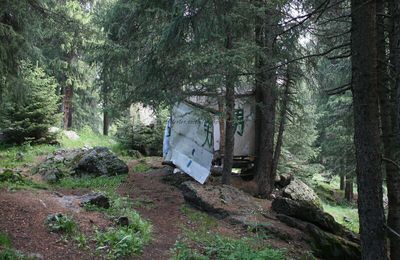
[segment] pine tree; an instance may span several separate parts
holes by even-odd
[[[42,68],[33,65],[28,62],[24,61],[19,65],[20,77],[20,81],[16,84],[20,85],[14,88],[15,92],[11,94],[5,118],[7,127],[4,132],[7,143],[13,143],[20,144],[26,141],[41,142],[48,142],[52,137],[48,131],[49,127],[56,125],[59,118],[57,114],[58,105],[57,103],[58,97],[55,92],[57,85],[56,80],[46,74]]]

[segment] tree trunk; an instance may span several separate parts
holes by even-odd
[[[347,178],[345,184],[345,198],[348,202],[352,202],[353,200],[354,195],[353,192],[353,179],[351,178]]]
[[[234,136],[235,134],[234,117],[235,95],[234,82],[231,74],[228,70],[226,77],[226,91],[225,95],[226,115],[225,134],[223,167],[222,174],[222,184],[230,184],[230,176],[232,171],[234,151]],[[229,50],[233,48],[232,41],[232,35],[228,30],[226,44],[226,49]]]
[[[376,9],[375,2],[367,0],[351,0],[352,34],[351,33],[352,68],[353,106],[354,111],[355,133],[354,137],[356,150],[358,195],[358,209],[360,224],[360,231],[362,259],[387,259],[385,232],[384,224],[385,220],[383,205],[382,178],[380,149],[381,145],[380,140],[378,96],[377,69]]]
[[[64,129],[68,129],[72,124],[72,102],[73,92],[73,88],[72,84],[68,84],[64,87],[63,100],[63,125]]]
[[[109,128],[109,124],[110,124],[109,120],[108,103],[108,84],[106,81],[103,86],[102,93],[103,91],[103,135],[108,136]]]
[[[385,157],[397,162],[400,162],[400,119],[399,121],[400,97],[399,95],[400,91],[400,8],[400,1],[393,0],[389,0],[389,16],[391,16],[389,36],[390,64],[391,88],[391,100],[385,101],[387,102],[387,106],[382,106],[384,113],[382,113],[386,120],[391,120],[390,130],[393,131],[385,134],[387,131],[382,118],[382,128],[385,148],[384,155]],[[388,194],[388,226],[397,233],[400,233],[400,171],[394,164],[386,162],[386,174]],[[391,232],[389,232],[390,244],[390,255],[391,259],[400,259],[400,238]],[[392,100],[392,106],[389,106],[390,102]],[[386,113],[391,113],[390,117]]]
[[[103,135],[108,136],[109,130],[109,114],[107,110],[104,110],[103,115]]]
[[[343,174],[341,174],[340,177],[340,190],[345,190],[345,186],[346,176]]]
[[[272,19],[272,13],[266,13],[263,21],[257,18],[256,35],[256,43],[260,48],[264,50],[264,54],[256,56],[256,81],[255,85],[256,91],[256,99],[258,102],[256,107],[257,125],[257,150],[255,166],[256,170],[256,180],[258,188],[258,195],[263,198],[269,197],[273,189],[275,177],[273,174],[274,142],[275,132],[275,115],[277,95],[276,88],[276,76],[275,71],[270,69],[273,65],[269,62],[267,62],[266,57],[271,58],[273,55],[274,39]]]
[[[279,127],[276,145],[274,151],[273,161],[272,176],[270,176],[275,178],[276,174],[280,156],[281,154],[281,149],[283,142],[283,135],[285,128],[286,122],[287,110],[289,99],[289,90],[291,82],[290,73],[290,66],[288,66],[287,71],[285,88],[284,92],[280,114],[280,118]]]

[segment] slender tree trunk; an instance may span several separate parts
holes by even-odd
[[[345,190],[345,186],[346,176],[343,174],[341,174],[340,177],[340,190]]]
[[[257,111],[256,136],[257,144],[255,168],[256,168],[256,180],[258,187],[258,195],[264,198],[268,197],[271,193],[273,189],[275,177],[273,173],[274,146],[275,128],[275,115],[277,95],[276,86],[276,76],[275,71],[269,69],[273,65],[266,60],[274,55],[274,40],[272,14],[266,12],[264,19],[257,19],[256,30],[256,44],[265,51],[263,55],[257,55],[256,60],[256,99],[258,102],[256,107]]]
[[[388,106],[382,105],[383,112],[382,127],[385,151],[384,152],[384,156],[396,162],[400,162],[400,119],[399,121],[400,97],[399,95],[400,91],[400,40],[400,1],[396,0],[389,0],[389,16],[391,17],[389,35],[390,65],[390,74],[391,98],[387,102]],[[388,194],[388,226],[397,233],[400,233],[400,172],[395,165],[386,162],[386,174]],[[390,244],[390,255],[391,259],[400,259],[400,238],[391,232],[389,232]],[[384,134],[389,131],[385,129],[384,118],[391,119],[390,133]],[[389,105],[389,101],[393,101],[390,107]],[[390,116],[386,115],[391,112]]]
[[[279,127],[276,145],[275,147],[273,161],[272,176],[274,177],[276,176],[277,168],[279,161],[279,160],[281,153],[281,149],[283,142],[283,135],[285,128],[286,122],[287,110],[289,99],[289,90],[291,82],[290,73],[289,68],[290,70],[290,65],[287,69],[286,81],[285,88],[283,96],[281,109],[280,114],[280,118]]]
[[[103,115],[103,135],[108,136],[109,130],[109,114],[107,110],[104,110]]]
[[[65,129],[69,128],[72,124],[72,104],[73,92],[73,88],[72,84],[68,84],[64,87],[63,100],[63,123],[64,129]]]
[[[234,81],[230,72],[228,70],[226,77],[226,87],[225,100],[226,110],[225,139],[224,155],[222,175],[222,184],[230,184],[230,176],[232,171],[234,152],[234,137],[235,133],[234,120],[235,93],[234,85]],[[226,49],[228,50],[232,49],[233,45],[232,40],[232,36],[229,30],[228,30],[226,42]]]
[[[353,200],[354,195],[353,190],[353,179],[351,178],[347,178],[345,184],[345,198],[348,202],[352,202]]]
[[[360,224],[360,231],[362,259],[387,259],[385,232],[384,224],[385,220],[383,205],[382,178],[380,149],[381,145],[380,140],[378,95],[377,72],[377,58],[376,17],[376,10],[375,1],[363,0],[351,0],[352,33],[351,38],[353,103],[355,127],[355,140],[357,167],[358,201],[358,209]]]
[[[103,86],[103,124],[103,135],[108,136],[110,122],[109,121],[108,102],[108,84],[106,81]]]

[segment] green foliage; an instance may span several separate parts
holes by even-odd
[[[122,124],[118,129],[116,136],[118,141],[125,149],[130,150],[136,150],[145,155],[162,156],[162,149],[163,137],[164,129],[162,124],[160,123],[153,125],[146,126],[142,124],[138,123],[132,124],[130,120],[125,120]]]
[[[107,193],[114,193],[116,189],[127,176],[114,176],[106,177],[108,176],[90,177],[74,178],[72,177],[62,178],[59,183],[56,184],[57,187],[72,188],[70,189],[87,188],[93,190],[99,191],[103,191]]]
[[[42,68],[33,65],[28,62],[21,62],[20,69],[20,75],[21,81],[19,82],[22,93],[14,93],[10,98],[9,106],[6,110],[5,119],[5,128],[4,133],[6,142],[20,144],[27,141],[39,142],[48,142],[56,137],[48,133],[49,127],[55,125],[57,121],[58,97],[55,92],[57,84],[54,78],[47,75]]]
[[[0,260],[28,260],[33,259],[23,255],[22,253],[18,251],[13,249],[11,246],[12,246],[10,238],[5,233],[1,233],[0,231]]]
[[[145,163],[140,163],[136,165],[132,168],[133,172],[138,173],[142,173],[146,172],[151,169],[150,166],[149,166]]]
[[[2,248],[6,247],[7,248],[11,246],[11,241],[9,237],[7,237],[9,236],[5,234],[0,232],[0,247],[4,247]]]
[[[63,215],[59,213],[59,214],[52,215],[47,218],[45,222],[46,225],[51,232],[58,232],[66,234],[71,234],[75,231],[76,227],[76,224],[72,217],[64,215]]]
[[[25,145],[10,147],[0,146],[0,168],[15,168],[20,167],[34,163],[37,159],[38,156],[45,155],[54,151],[58,148],[50,145],[32,145],[28,143],[23,144]]]
[[[177,242],[172,250],[173,255],[172,259],[178,260],[201,259],[217,259],[226,260],[230,259],[265,260],[272,260],[285,259],[282,251],[269,248],[256,248],[252,247],[251,242],[246,239],[233,239],[214,234],[208,241],[195,241],[202,245],[201,254],[196,250],[190,248],[182,242]]]
[[[76,140],[72,140],[62,135],[59,141],[62,147],[67,148],[81,148],[85,146],[93,147],[98,146],[107,147],[116,152],[120,151],[120,148],[116,141],[115,141],[111,138],[108,136],[101,135],[97,133],[93,132],[93,131],[90,127],[86,126],[81,129],[77,131],[77,133],[79,137],[80,138]]]

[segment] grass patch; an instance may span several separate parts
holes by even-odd
[[[31,164],[32,164],[36,161],[38,156],[45,155],[53,152],[59,147],[52,145],[31,145],[28,143],[20,146],[14,146],[10,147],[6,146],[0,146],[0,168],[16,168]]]
[[[338,205],[326,203],[323,203],[324,212],[325,211],[333,216],[337,222],[343,225],[352,231],[358,233],[359,229],[359,225],[358,214],[357,208],[343,205]]]
[[[19,190],[24,189],[48,189],[47,185],[37,183],[25,178],[20,174],[9,169],[7,169],[0,173],[0,187],[5,188],[9,191]]]
[[[150,166],[145,163],[140,163],[136,165],[132,168],[133,172],[138,173],[143,173],[148,171],[152,168]]]
[[[200,245],[200,249],[192,249],[187,243],[180,241],[177,242],[172,249],[172,259],[177,260],[202,259],[213,259],[230,260],[234,259],[253,260],[276,260],[285,259],[284,254],[281,250],[278,250],[267,247],[258,246],[254,244],[252,240],[246,238],[238,239],[234,239],[216,234],[211,234],[206,237],[202,236],[194,241],[197,245]]]
[[[53,186],[55,187],[63,188],[80,189],[85,188],[90,189],[96,191],[101,191],[110,194],[114,194],[117,188],[126,177],[126,175],[117,175],[119,176],[114,176],[106,177],[108,176],[90,177],[85,177],[79,178],[69,177],[60,179],[60,181]]]
[[[198,224],[200,229],[209,231],[208,230],[217,226],[217,221],[212,217],[208,215],[208,214],[195,209],[187,205],[182,205],[180,209],[181,212],[189,218],[189,220]]]
[[[214,233],[211,230],[216,227],[218,224],[216,219],[203,212],[197,210],[187,205],[183,205],[180,210],[190,221],[196,224],[196,226],[193,230],[182,226],[183,234],[183,238],[176,242],[172,250],[172,259],[177,260],[189,260],[196,259],[200,260],[205,259],[219,259],[223,260],[234,259],[261,259],[270,260],[285,259],[283,251],[265,247],[261,238],[257,236],[251,236],[251,238],[247,238],[235,239]]]
[[[105,193],[110,200],[110,208],[106,209],[97,207],[92,205],[86,205],[85,209],[92,211],[96,211],[101,212],[112,220],[116,219],[123,216],[129,219],[129,226],[117,226],[111,227],[103,231],[96,230],[94,235],[90,239],[94,241],[97,246],[96,251],[99,253],[103,252],[107,255],[107,259],[114,259],[131,255],[136,255],[140,253],[145,245],[150,241],[151,225],[148,221],[143,220],[137,212],[132,209],[132,203],[130,199],[125,197],[119,197],[115,191],[124,179],[126,175],[107,177],[103,176],[93,178],[89,177],[81,178],[67,178],[61,179],[59,183],[55,184],[56,187],[71,188],[86,188]],[[81,236],[76,236],[72,238],[78,245],[85,246],[88,238]]]

